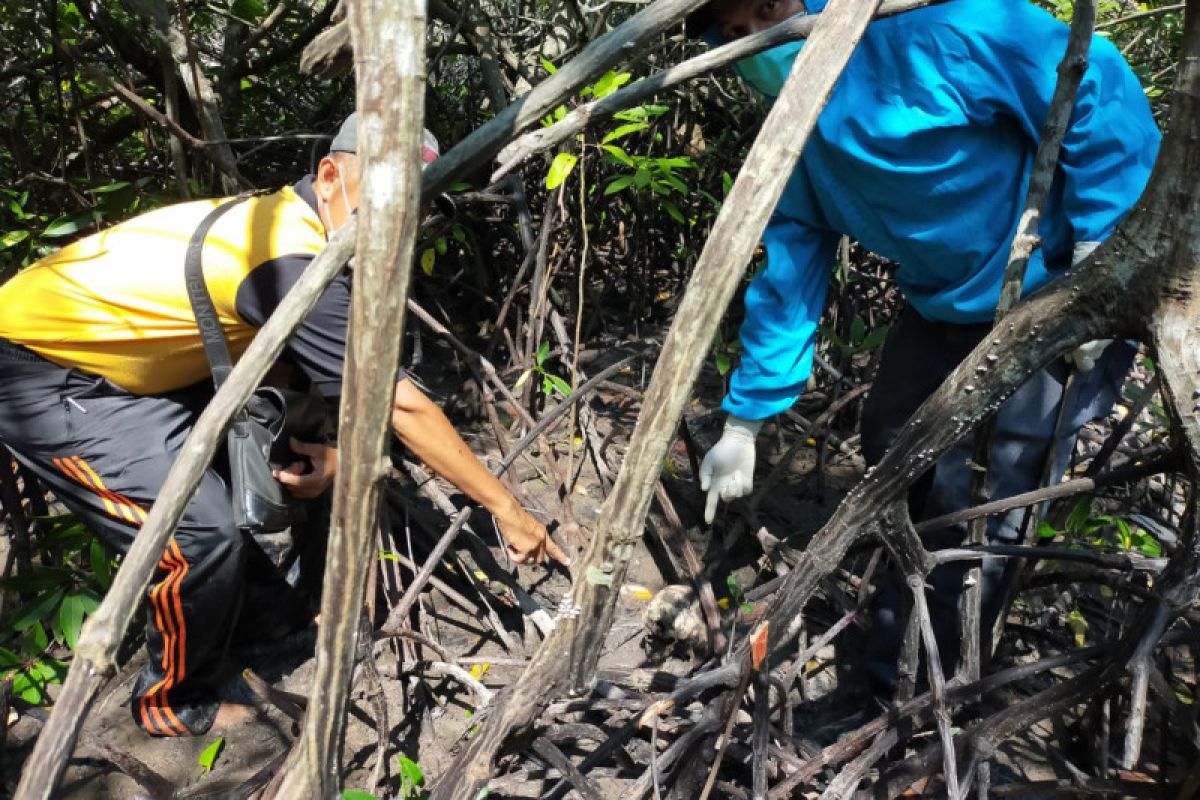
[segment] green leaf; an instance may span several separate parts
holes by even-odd
[[[72,550],[81,550],[83,545],[92,538],[92,534],[81,520],[69,514],[64,520],[54,526],[45,536],[45,540]]]
[[[530,377],[533,371],[532,369],[527,369],[522,373],[514,384],[513,391],[518,390]]]
[[[592,87],[592,93],[595,99],[600,99],[612,93],[629,81],[631,77],[631,73],[616,73],[610,70],[600,77]]]
[[[535,355],[536,364],[540,367],[548,356],[550,351],[550,343],[547,341],[543,341],[540,345]]]
[[[51,615],[65,594],[65,590],[62,586],[42,595],[21,609],[10,623],[10,627],[17,631],[24,631],[35,623]]]
[[[744,602],[744,594],[736,577],[732,573],[727,576],[726,583],[733,602],[740,605]]]
[[[630,186],[634,180],[633,176],[621,176],[609,182],[602,193],[606,196],[620,192]]]
[[[718,373],[723,377],[729,374],[732,364],[730,357],[723,353],[718,353],[714,356]]]
[[[695,164],[690,158],[682,157],[672,157],[670,158],[663,158],[655,159],[656,165],[662,169],[667,170],[678,168],[694,168]]]
[[[65,642],[70,649],[75,649],[83,622],[84,616],[83,608],[77,596],[73,593],[65,597],[59,609],[59,622]]]
[[[558,70],[556,66],[551,62],[545,58],[541,58],[540,61],[542,67],[551,75],[555,74]]]
[[[627,122],[644,122],[649,116],[644,107],[636,107],[624,110],[613,114],[614,119]]]
[[[1066,621],[1068,627],[1073,633],[1075,642],[1077,646],[1083,646],[1085,642],[1085,638],[1088,627],[1088,622],[1079,609],[1073,609],[1068,615]]]
[[[688,193],[687,186],[676,176],[672,174],[663,175],[661,179],[677,192],[682,195],[686,195]]]
[[[205,748],[200,754],[198,758],[198,764],[204,771],[205,775],[212,771],[216,761],[224,748],[225,742],[224,736],[220,736]]]
[[[1162,556],[1162,549],[1161,545],[1152,535],[1145,531],[1139,529],[1134,532],[1132,539],[1133,547],[1143,554],[1149,557],[1157,558]]]
[[[447,251],[447,240],[443,237],[438,237],[435,241],[435,249],[438,255],[445,255]]]
[[[266,6],[259,0],[234,0],[232,8],[232,14],[244,20],[255,21],[266,15]]]
[[[563,397],[569,397],[572,391],[569,383],[561,377],[554,375],[547,375],[552,385],[553,389],[557,390]]]
[[[360,790],[348,789],[343,791],[342,800],[379,800],[376,795]]]
[[[864,339],[866,331],[866,323],[860,315],[855,315],[852,321],[849,340],[852,345],[860,343]]]
[[[96,612],[101,603],[101,599],[91,588],[84,588],[77,590],[74,594],[78,599],[83,609],[85,614],[89,615]]]
[[[646,104],[628,109],[618,112],[613,115],[615,119],[623,121],[643,121],[651,117],[657,117],[669,110],[669,107],[661,105]]]
[[[24,663],[24,660],[14,652],[4,647],[0,647],[0,669],[6,669],[19,666]]]
[[[52,223],[42,232],[42,236],[49,238],[55,238],[73,235],[80,230],[82,226],[78,218],[73,218],[61,217]]]
[[[21,647],[24,652],[33,655],[39,655],[44,653],[49,646],[49,638],[44,626],[41,622],[35,622],[27,631],[21,642]]]
[[[61,568],[43,567],[36,567],[28,574],[14,576],[0,582],[0,587],[12,591],[24,594],[43,592],[61,585],[71,580],[71,574],[69,570]]]
[[[545,181],[545,187],[549,190],[553,190],[562,184],[572,172],[578,160],[577,156],[571,153],[561,152],[554,159],[547,174]]]
[[[1039,523],[1037,530],[1037,537],[1043,539],[1053,539],[1059,535],[1059,531],[1047,522],[1043,521]]]
[[[13,230],[0,237],[0,249],[6,249],[14,246],[28,239],[30,235],[29,230]]]
[[[21,671],[13,675],[12,693],[34,705],[40,705],[43,700],[43,694],[40,686],[35,679],[25,672]]]
[[[89,562],[98,586],[103,590],[107,590],[111,585],[112,581],[111,558],[106,548],[99,538],[93,538],[89,547]]]
[[[1078,533],[1084,530],[1091,513],[1092,496],[1089,494],[1081,497],[1075,504],[1066,521],[1065,526],[1066,530],[1072,533]]]
[[[420,265],[423,272],[426,276],[432,276],[436,260],[436,253],[434,248],[427,248],[421,253],[420,260]]]
[[[635,163],[632,157],[617,145],[606,144],[602,144],[601,149],[608,154],[619,163],[623,165],[631,168],[635,167]]]
[[[398,758],[398,767],[402,782],[402,797],[407,797],[411,796],[407,790],[414,790],[421,786],[424,782],[424,775],[419,765],[415,761],[402,754]]]
[[[861,343],[859,348],[863,351],[867,351],[872,350],[880,346],[885,341],[889,331],[888,327],[884,326],[875,329],[868,333]]]
[[[89,191],[95,194],[101,194],[113,192],[129,187],[131,184],[127,181],[118,181],[103,186],[91,188]]]
[[[663,199],[662,205],[672,219],[681,224],[686,224],[686,218],[678,207],[673,203]]]
[[[67,668],[65,663],[57,659],[51,658],[45,658],[34,665],[30,668],[36,674],[37,678],[47,683],[60,684],[66,676],[67,672]]]
[[[645,122],[634,122],[623,125],[616,128],[603,137],[602,144],[608,144],[630,134],[649,128],[649,124]]]

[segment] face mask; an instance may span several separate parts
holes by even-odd
[[[340,167],[338,172],[340,192],[346,209],[347,218],[354,213],[349,200],[345,187],[345,182],[341,178]],[[323,212],[322,221],[326,226],[328,232],[327,237],[333,235],[339,228],[333,228],[331,215]],[[328,207],[326,203],[322,203],[322,211],[326,213]]]
[[[802,40],[782,44],[752,56],[739,60],[735,65],[737,72],[751,87],[768,101],[774,101],[778,96],[796,58],[804,44]]]

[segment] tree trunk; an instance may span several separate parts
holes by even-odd
[[[801,51],[781,96],[771,112],[722,209],[668,335],[627,452],[623,468],[599,518],[588,550],[576,572],[576,581],[550,637],[542,645],[517,683],[505,691],[494,710],[432,791],[432,800],[473,797],[489,778],[493,757],[511,732],[527,727],[557,693],[587,691],[611,620],[615,602],[637,540],[641,536],[661,464],[718,323],[737,285],[818,115],[875,10],[879,0],[835,0],[821,16],[812,41]]]
[[[304,729],[273,796],[283,798],[337,798],[341,794],[340,753],[355,650],[379,510],[406,299],[419,216],[420,155],[424,92],[425,0],[359,0],[349,5],[349,21],[355,46],[358,97],[361,182],[357,249],[350,331],[340,416],[340,451],[317,644],[316,687],[306,713]]]

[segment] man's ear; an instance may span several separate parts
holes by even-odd
[[[334,183],[339,177],[339,168],[334,160],[327,156],[322,158],[317,167],[314,183],[314,193],[327,203],[330,199],[334,191]]]

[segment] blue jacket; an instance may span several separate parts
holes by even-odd
[[[962,324],[992,319],[1040,135],[1055,86],[1057,66],[1065,50],[1068,28],[1026,0],[952,0],[873,22],[845,70],[806,145],[763,237],[767,261],[745,291],[746,318],[740,332],[744,351],[722,408],[745,419],[762,419],[791,407],[809,377],[816,331],[840,233],[849,234],[870,250],[900,264],[896,278],[909,303],[926,318]],[[1044,243],[1029,262],[1024,292],[1042,287],[1070,263],[1073,243],[1105,240],[1143,192],[1161,139],[1139,82],[1112,43],[1096,35],[1092,40],[1088,67],[1079,90],[1040,230]],[[826,0],[809,0],[809,12],[821,11]]]

